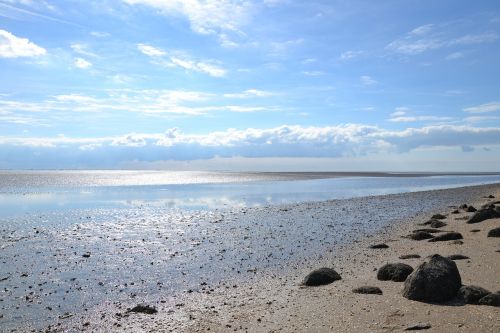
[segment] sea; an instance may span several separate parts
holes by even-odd
[[[319,172],[208,172],[176,171],[114,171],[95,170],[91,171],[0,171],[0,217],[19,217],[27,215],[59,211],[70,211],[76,209],[125,209],[149,207],[165,209],[198,210],[228,209],[238,207],[252,207],[291,203],[320,201],[451,188],[496,183],[500,182],[500,174],[443,174],[421,173],[363,173]]]

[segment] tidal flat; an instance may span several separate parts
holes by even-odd
[[[377,262],[404,254],[401,249],[394,253],[393,245],[402,242],[410,247],[407,251],[432,253],[432,248],[419,249],[425,244],[401,238],[404,231],[434,214],[446,211],[463,203],[479,203],[488,194],[499,195],[499,186],[494,184],[450,189],[316,202],[193,211],[163,209],[147,206],[130,209],[75,209],[70,212],[55,212],[2,220],[0,256],[2,267],[0,279],[0,325],[4,331],[173,331],[300,331],[313,327],[313,331],[328,331],[334,324],[321,309],[322,315],[308,321],[306,314],[314,313],[315,303],[337,297],[360,278],[368,280]],[[299,285],[310,269],[334,265],[345,279],[324,293],[319,288],[306,293]],[[492,249],[482,265],[491,265],[488,276],[498,276],[498,253]],[[391,249],[387,252],[370,252],[366,246],[377,241],[389,242]],[[146,304],[158,310],[156,314],[142,314],[128,311],[138,304]],[[330,315],[346,318],[346,309],[332,309]],[[493,278],[486,287],[499,290],[498,278]],[[367,308],[362,304],[351,304],[352,313]],[[498,314],[498,308],[489,308],[482,312],[491,315]],[[492,320],[489,327],[498,328],[498,320]],[[469,233],[475,237],[485,237],[485,233],[477,233]],[[490,239],[485,244],[493,248],[494,240]],[[463,220],[452,220],[463,226]],[[280,322],[276,317],[277,313],[283,316]],[[354,299],[351,294],[340,297]],[[355,320],[350,327],[356,331]],[[466,213],[452,218],[465,217]]]

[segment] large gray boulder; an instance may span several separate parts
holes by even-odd
[[[341,276],[334,270],[330,268],[321,268],[316,270],[315,270],[308,274],[304,279],[303,284],[307,286],[317,286],[329,284],[333,282],[341,279]]]
[[[431,256],[429,261],[421,264],[413,273],[409,275],[405,282],[403,292],[403,296],[411,300],[426,302],[441,302],[449,300],[455,297],[462,284],[460,275],[457,267],[454,261],[436,254]]]

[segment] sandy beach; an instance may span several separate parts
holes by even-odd
[[[204,230],[204,236],[187,235],[179,241],[179,252],[161,245],[168,239],[159,225],[148,231],[145,222],[129,232],[135,235],[117,234],[116,226],[101,227],[98,237],[94,228],[86,228],[84,222],[65,230],[36,230],[13,240],[8,230],[3,231],[2,261],[9,264],[9,272],[2,272],[1,322],[5,331],[20,332],[29,331],[152,332],[399,332],[415,325],[426,327],[428,332],[497,332],[500,328],[500,308],[491,306],[462,304],[458,299],[438,304],[411,301],[402,296],[403,282],[381,281],[377,280],[377,270],[386,263],[405,263],[415,268],[433,253],[445,256],[460,254],[470,258],[455,261],[464,285],[478,285],[492,292],[500,291],[499,238],[487,237],[488,231],[500,226],[500,219],[491,219],[475,224],[465,224],[466,220],[473,214],[458,208],[463,203],[477,208],[500,197],[500,185],[485,185],[461,188],[322,202],[239,209],[235,211],[196,215],[188,222]],[[437,213],[445,214],[445,225],[439,231],[456,231],[463,235],[462,243],[453,241],[433,242],[426,240],[416,241],[404,237],[416,229],[429,227],[419,225]],[[306,287],[300,284],[311,270],[321,267],[332,267],[342,276],[341,280],[320,287]],[[47,261],[41,268],[20,253],[11,254],[29,245],[36,253],[43,253]],[[362,286],[375,286],[381,289],[382,295],[354,294],[351,289]],[[161,261],[175,260],[176,256],[184,259],[169,271],[162,271]],[[129,311],[140,303],[155,309],[152,314]],[[207,257],[204,265],[196,269],[188,265],[203,254]],[[370,249],[371,244],[387,243],[386,249]],[[399,259],[400,255],[418,254],[421,258]],[[110,243],[110,234],[119,239]],[[108,240],[105,246],[97,238]]]

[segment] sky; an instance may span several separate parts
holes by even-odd
[[[471,1],[465,0],[336,0],[314,1],[275,0],[0,0],[0,169],[138,169],[286,171],[500,171],[500,2],[496,0]]]

